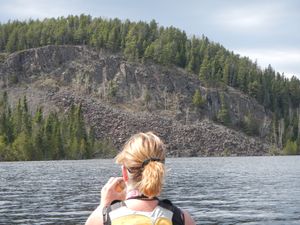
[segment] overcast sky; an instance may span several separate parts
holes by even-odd
[[[66,16],[72,14],[89,14],[94,17],[114,18],[117,17],[123,20],[128,19],[132,21],[148,21],[155,19],[159,25],[166,26],[173,26],[185,31],[190,36],[194,34],[199,37],[203,34],[213,41],[221,44],[226,48],[233,51],[238,54],[245,56],[257,61],[262,68],[267,67],[270,63],[275,70],[288,76],[295,75],[300,79],[300,1],[296,0],[254,0],[250,1],[242,0],[187,0],[183,1],[169,0],[73,0],[66,1],[59,0],[0,0],[0,22],[4,23],[8,21],[17,19],[22,20],[32,18],[32,19],[50,17]]]

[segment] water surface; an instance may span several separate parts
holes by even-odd
[[[168,175],[162,197],[168,198],[182,208],[188,210],[198,224],[300,224],[300,156],[292,157],[239,157],[217,158],[190,158],[168,159],[166,163]],[[90,213],[99,203],[99,193],[102,186],[110,176],[120,176],[120,167],[114,164],[112,160],[85,160],[81,161],[58,161],[36,162],[0,162],[0,224],[36,224],[40,225],[47,224],[83,224]]]

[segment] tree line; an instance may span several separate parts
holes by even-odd
[[[296,141],[298,137],[298,122],[292,117],[297,117],[297,113],[300,103],[300,81],[295,76],[289,79],[282,74],[275,72],[271,65],[263,69],[247,57],[243,57],[228,50],[218,43],[213,42],[204,36],[198,37],[194,36],[188,37],[185,32],[177,28],[159,26],[156,21],[146,22],[132,22],[128,20],[93,18],[90,15],[76,16],[71,15],[67,17],[49,18],[42,20],[12,21],[0,25],[0,51],[7,53],[30,48],[53,44],[58,45],[87,45],[99,49],[103,48],[113,52],[121,52],[127,60],[145,63],[151,61],[164,65],[174,65],[185,69],[191,73],[198,75],[200,80],[207,86],[231,86],[253,97],[268,110],[274,112],[274,134],[278,129],[277,125],[283,118],[284,122],[283,146],[289,141]],[[286,132],[291,129],[294,132]]]
[[[52,112],[45,116],[42,107],[38,107],[34,114],[31,113],[27,102],[26,96],[19,100],[15,107],[11,108],[8,101],[8,97],[5,91],[3,95],[0,99],[0,161],[35,160],[47,160],[70,159],[83,159],[94,158],[95,156],[104,157],[114,155],[115,151],[108,141],[96,141],[94,129],[92,127],[88,128],[85,123],[81,105],[72,105],[70,109],[66,112],[64,116],[58,116],[58,113]]]

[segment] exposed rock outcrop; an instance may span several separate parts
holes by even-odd
[[[109,54],[103,51],[96,51],[83,46],[47,46],[45,47],[18,52],[10,55],[0,64],[0,85],[3,90],[7,90],[11,99],[16,99],[25,94],[32,105],[44,104],[45,109],[63,111],[73,103],[82,102],[86,120],[96,128],[96,133],[99,138],[110,138],[118,149],[129,136],[136,132],[151,130],[160,134],[169,146],[168,155],[173,156],[201,156],[224,155],[266,155],[270,146],[267,138],[270,132],[271,114],[267,112],[253,99],[232,88],[227,87],[210,89],[203,87],[196,76],[178,68],[161,66],[149,63],[143,64],[126,62],[120,55]],[[239,131],[230,129],[211,121],[219,116],[217,115],[226,104],[232,127],[237,129],[239,123],[250,115],[257,124],[260,137],[250,137]],[[196,108],[192,103],[192,98],[197,88],[206,102],[200,107]]]

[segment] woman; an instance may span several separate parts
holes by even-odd
[[[86,222],[86,225],[102,225],[111,224],[115,225],[124,224],[133,225],[131,224],[148,225],[175,225],[180,224],[191,225],[195,224],[189,213],[182,211],[167,200],[160,200],[156,197],[161,193],[165,171],[164,163],[165,161],[165,148],[160,138],[151,132],[146,133],[140,133],[136,134],[129,139],[120,153],[116,156],[116,162],[122,165],[122,173],[123,177],[116,177],[110,178],[101,191],[101,200],[100,205],[89,217]],[[127,188],[121,189],[122,184]]]

